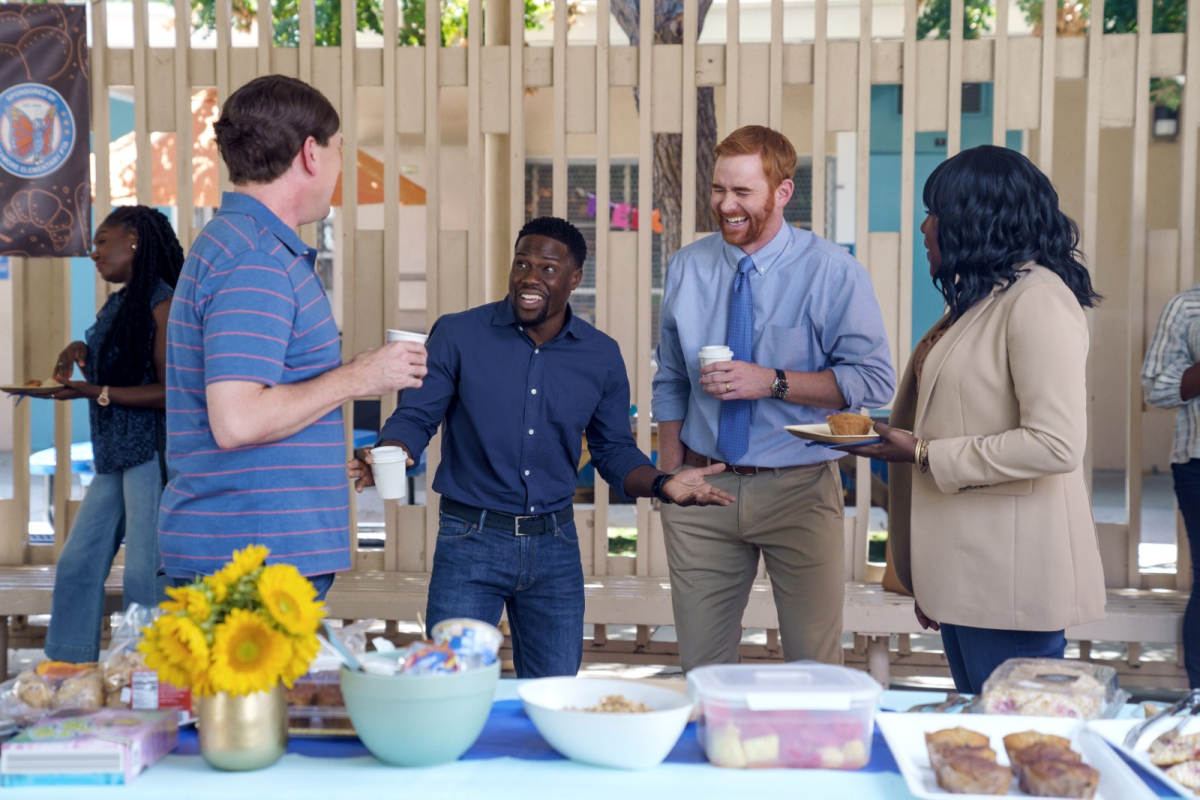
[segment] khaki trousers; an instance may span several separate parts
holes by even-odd
[[[743,616],[762,554],[773,590],[785,660],[790,661],[809,659],[834,664],[842,664],[841,635],[845,586],[844,515],[840,477],[835,462],[741,476],[726,471],[708,479],[712,484],[738,498],[730,507],[661,507],[672,592],[672,602],[683,671],[702,665],[738,662]]]

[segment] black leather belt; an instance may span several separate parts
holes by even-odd
[[[471,522],[476,522],[485,513],[484,526],[499,530],[511,531],[516,536],[538,535],[554,531],[556,517],[564,517],[566,509],[538,515],[517,516],[472,506],[443,497],[440,503],[440,512]]]

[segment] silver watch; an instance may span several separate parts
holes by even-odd
[[[771,386],[772,396],[777,399],[785,399],[789,391],[789,385],[784,372],[782,369],[775,369],[777,377]]]

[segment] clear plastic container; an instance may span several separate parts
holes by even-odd
[[[697,736],[710,762],[718,766],[736,768],[792,768],[861,769],[870,759],[875,715],[883,689],[867,673],[808,661],[774,665],[716,665],[693,669],[687,676],[688,692],[699,714]]]
[[[1120,709],[1129,695],[1118,688],[1117,671],[1112,667],[1062,659],[1015,658],[1006,661],[995,669],[983,686],[982,709],[983,713],[1087,719],[1103,718]]]

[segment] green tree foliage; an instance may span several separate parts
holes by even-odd
[[[320,46],[339,46],[341,42],[341,0],[315,0],[315,43]],[[443,0],[441,19],[441,43],[446,46],[461,45],[467,38],[468,0]],[[295,46],[299,44],[299,13],[298,0],[276,0],[273,4],[275,46]],[[426,0],[401,0],[400,45],[425,45]],[[356,0],[357,30],[383,33],[383,0]],[[198,30],[215,30],[215,0],[191,0],[194,28]],[[248,30],[257,14],[257,0],[232,0],[234,26],[241,30]],[[550,3],[536,0],[524,0],[526,27],[533,30],[541,27],[541,20],[550,8]]]
[[[950,0],[926,0],[917,21],[917,39],[924,39],[932,33],[935,38],[949,39],[950,35]],[[994,10],[989,0],[964,0],[963,34],[965,39],[974,39],[979,37],[981,33],[991,30],[991,22],[994,17]]]

